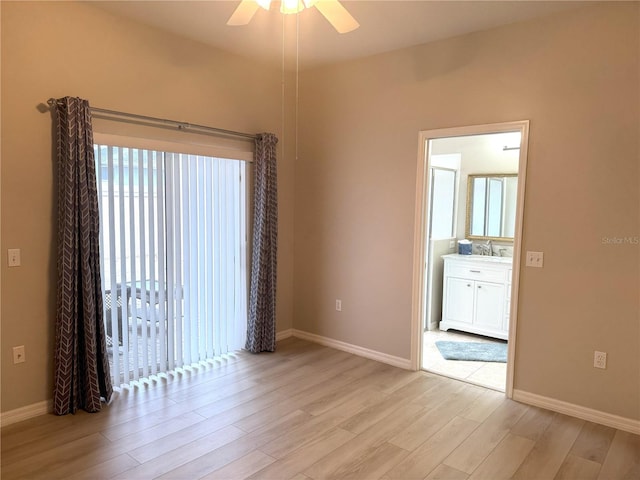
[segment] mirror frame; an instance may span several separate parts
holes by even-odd
[[[476,178],[484,178],[495,177],[499,178],[512,177],[518,177],[517,173],[508,174],[504,173],[492,174],[488,173],[486,174],[469,174],[467,177],[467,187],[466,210],[465,233],[465,238],[472,240],[487,240],[507,242],[514,242],[514,237],[485,236],[471,235],[470,231],[472,195],[473,185],[473,180]]]

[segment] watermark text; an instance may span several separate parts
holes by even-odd
[[[611,237],[601,237],[601,245],[611,245],[615,246],[628,245],[640,245],[640,236],[615,236]]]

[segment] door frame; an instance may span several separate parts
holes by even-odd
[[[456,127],[420,131],[417,166],[414,231],[414,241],[411,334],[411,368],[416,371],[421,369],[423,335],[422,328],[426,306],[426,297],[425,293],[427,265],[427,247],[426,228],[428,224],[428,215],[427,200],[430,196],[428,177],[430,165],[429,141],[441,138],[520,131],[521,135],[518,174],[518,182],[512,277],[507,364],[507,373],[505,393],[508,398],[513,397],[513,387],[519,283],[522,252],[522,240],[529,125],[529,120]]]

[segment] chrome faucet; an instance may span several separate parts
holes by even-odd
[[[487,240],[486,244],[481,244],[480,247],[480,254],[483,256],[487,255],[488,256],[492,256],[492,245],[491,240]]]

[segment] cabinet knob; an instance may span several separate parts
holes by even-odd
[[[471,284],[467,284],[467,287],[471,287]]]
[[[482,288],[482,285],[478,285],[478,288]]]

